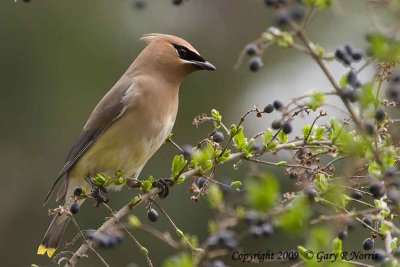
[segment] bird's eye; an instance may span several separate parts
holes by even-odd
[[[177,49],[178,53],[181,58],[185,58],[187,55],[188,54],[186,50],[182,48],[178,48],[180,49]]]
[[[181,45],[173,44],[174,48],[176,49],[177,53],[181,59],[189,61],[204,62],[206,61],[201,57],[201,56],[185,47]]]

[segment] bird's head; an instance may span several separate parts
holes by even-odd
[[[140,64],[135,64],[137,68],[144,67],[149,71],[153,71],[161,73],[172,78],[174,76],[178,79],[182,79],[187,75],[197,70],[215,70],[216,68],[209,62],[205,60],[193,46],[181,38],[172,35],[153,33],[144,35],[141,40],[145,41],[147,45],[137,58],[136,61]]]

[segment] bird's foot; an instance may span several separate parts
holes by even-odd
[[[103,186],[98,186],[93,183],[90,177],[87,177],[86,180],[89,184],[91,188],[91,191],[88,196],[94,199],[95,200],[94,205],[94,206],[99,207],[100,204],[104,203],[108,203],[109,199],[106,197],[102,195],[102,193],[106,194],[107,192],[106,188]]]
[[[162,198],[166,198],[169,194],[169,186],[173,185],[173,183],[172,179],[168,178],[162,178],[154,181],[152,185],[154,187],[156,187],[160,189],[160,191],[158,194],[159,197]]]

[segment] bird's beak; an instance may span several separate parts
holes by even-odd
[[[209,62],[208,61],[202,62],[197,61],[193,63],[198,67],[203,70],[207,70],[212,71],[216,70],[216,67]]]

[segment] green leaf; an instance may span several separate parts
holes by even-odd
[[[396,62],[400,60],[400,41],[390,38],[381,33],[372,33],[367,36],[367,41],[370,45],[369,49],[371,56],[379,61],[390,62]]]
[[[173,177],[175,177],[179,175],[179,174],[183,169],[186,165],[187,161],[185,160],[183,155],[175,155],[173,159],[171,168],[172,176]]]
[[[223,200],[223,194],[219,187],[215,184],[211,184],[208,188],[207,193],[207,199],[209,203],[210,207],[214,209],[220,206]]]
[[[316,175],[315,184],[318,189],[323,192],[327,191],[329,186],[329,184],[325,175],[321,173],[317,173]]]
[[[180,253],[179,255],[171,257],[163,263],[162,267],[191,267],[195,266],[195,263],[193,261],[193,257],[188,253]]]
[[[212,118],[218,121],[221,121],[222,120],[222,116],[218,110],[214,109],[213,110],[212,108],[211,113]]]
[[[305,141],[309,141],[307,140],[305,140],[309,134],[311,129],[311,125],[309,124],[307,124],[303,126],[302,131],[304,138]]]
[[[291,203],[287,205],[286,210],[278,216],[277,223],[281,228],[289,232],[300,233],[303,227],[307,225],[307,220],[311,215],[311,211],[309,207],[308,208],[308,203],[306,199],[301,197],[296,197]]]
[[[240,191],[240,189],[242,186],[242,185],[241,181],[232,181],[230,185],[231,189]]]
[[[322,92],[318,91],[314,92],[313,93],[310,100],[307,104],[307,106],[311,109],[315,111],[316,109],[322,105],[325,100],[325,96]]]
[[[236,124],[232,124],[230,127],[229,132],[230,132],[230,136],[233,137],[237,132],[237,126]]]
[[[279,140],[281,143],[285,143],[288,142],[288,139],[286,134],[281,130],[278,134],[278,136],[277,136]]]
[[[95,177],[91,178],[92,183],[97,186],[105,186],[109,183],[110,179],[111,178],[103,173],[98,173]]]
[[[273,133],[271,129],[269,129],[264,133],[262,134],[261,138],[263,142],[263,143],[266,147],[271,140],[273,136]]]
[[[347,73],[343,75],[342,75],[339,81],[339,84],[340,88],[345,88],[348,84],[348,74]]]
[[[314,139],[319,140],[323,140],[324,136],[323,137],[325,130],[326,129],[322,126],[318,126],[318,125],[314,127],[314,133],[313,135]]]
[[[341,255],[342,251],[342,240],[337,237],[332,241],[332,252],[336,255]]]
[[[374,83],[366,83],[362,88],[360,98],[360,103],[361,107],[365,109],[366,108],[371,104],[373,104],[375,99],[374,92]]]
[[[154,180],[153,176],[149,176],[148,179],[141,182],[141,186],[140,188],[142,192],[147,192],[151,190],[152,189],[152,185],[154,181]]]
[[[245,185],[247,194],[247,200],[252,207],[260,211],[265,211],[274,206],[278,198],[279,194],[279,185],[276,179],[273,175],[264,173],[259,176],[255,179],[248,180]]]

